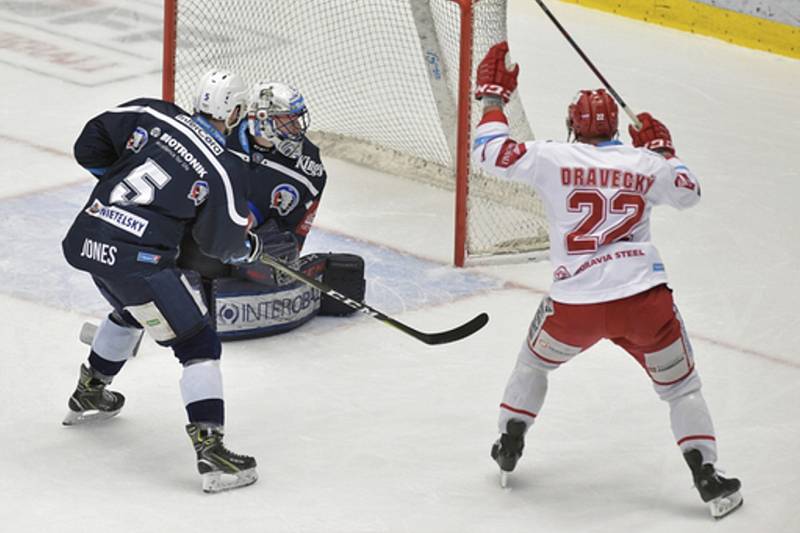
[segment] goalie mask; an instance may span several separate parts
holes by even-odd
[[[259,82],[252,89],[248,103],[248,124],[250,133],[255,137],[264,139],[273,145],[277,151],[288,157],[296,158],[300,156],[302,148],[302,143],[309,125],[309,114],[303,97],[298,90],[286,84],[275,82]]]
[[[234,129],[242,119],[246,108],[247,89],[241,77],[235,74],[222,70],[211,70],[200,79],[196,91],[193,105],[195,113],[201,113],[207,115],[216,120],[223,121],[228,130]],[[238,113],[234,113],[238,107]]]
[[[574,134],[576,139],[603,138],[613,138],[618,132],[618,108],[616,103],[610,95],[603,89],[596,90],[582,90],[576,96],[573,102],[569,106],[566,120],[568,132]]]

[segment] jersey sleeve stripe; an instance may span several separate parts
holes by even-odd
[[[233,188],[227,172],[223,166],[209,149],[203,144],[197,138],[190,129],[172,118],[152,108],[144,106],[132,106],[115,108],[108,111],[115,113],[124,113],[128,112],[141,113],[146,113],[178,130],[188,138],[205,156],[218,173],[221,179],[225,190],[226,196],[228,214],[231,220],[238,225],[245,226],[249,223],[246,216],[241,216],[236,209],[233,193]]]
[[[507,133],[502,134],[487,135],[476,138],[473,145],[473,149],[476,149],[485,144],[493,140],[500,138],[508,137]]]
[[[266,159],[261,162],[268,167],[278,171],[302,183],[312,194],[315,197],[319,195],[319,191],[306,177],[295,171],[283,165]]]
[[[265,219],[263,215],[254,203],[248,200],[248,206],[250,210],[256,218],[257,225],[260,225],[264,223]]]
[[[97,177],[100,177],[104,175],[107,169],[105,168],[88,168],[87,166],[86,170],[90,172],[92,174]]]

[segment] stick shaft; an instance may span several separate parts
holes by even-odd
[[[261,254],[259,261],[281,271],[293,278],[317,289],[322,293],[348,306],[385,323],[427,344],[440,344],[452,342],[468,336],[482,328],[488,321],[488,316],[485,312],[477,316],[470,321],[454,329],[436,333],[425,333],[415,329],[391,317],[364,303],[352,299],[334,289],[326,284],[293,269],[267,254]]]
[[[571,36],[556,18],[542,0],[535,0],[536,2],[583,60],[618,103],[619,105],[628,116],[637,129],[641,129],[641,123],[632,110],[627,105],[619,94],[612,86],[578,45]]]

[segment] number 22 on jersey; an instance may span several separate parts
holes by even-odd
[[[600,246],[609,244],[628,236],[639,222],[644,214],[645,208],[645,201],[641,194],[628,191],[619,191],[609,201],[598,189],[580,189],[572,192],[567,198],[567,211],[572,212],[586,212],[584,218],[565,236],[566,247],[569,254],[583,254],[596,252]],[[608,227],[606,223],[609,213],[627,215],[616,223]]]

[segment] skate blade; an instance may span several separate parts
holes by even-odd
[[[109,411],[90,410],[78,412],[70,410],[62,422],[62,425],[67,426],[71,426],[97,422],[108,419],[117,415],[121,410]]]
[[[717,498],[708,502],[709,507],[712,517],[718,520],[737,510],[743,503],[743,498],[738,491],[726,496]]]
[[[216,493],[250,485],[257,481],[258,477],[255,467],[233,474],[229,474],[217,471],[202,474],[202,481],[203,491],[207,493]]]

